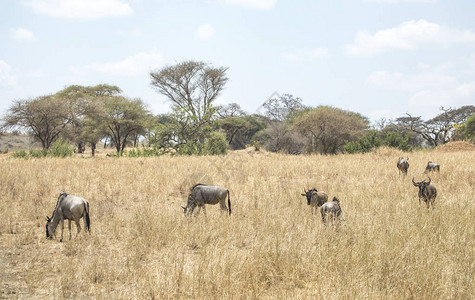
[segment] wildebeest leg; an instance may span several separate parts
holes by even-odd
[[[430,207],[430,201],[428,200],[424,201],[426,202],[426,205],[429,210]]]
[[[68,223],[69,233],[69,240],[71,240],[71,221],[72,220],[68,219]]]
[[[228,209],[226,205],[226,198],[224,198],[224,199],[220,201],[220,206],[221,210],[227,212],[228,210]]]
[[[75,221],[77,229],[77,234],[79,234],[81,229],[80,222],[79,223],[79,218],[76,219],[75,217]]]
[[[60,220],[61,226],[61,235],[60,242],[62,242],[63,238],[64,223],[64,219],[61,218]]]
[[[206,209],[204,204],[202,207],[199,208],[202,208],[204,214],[206,217]]]

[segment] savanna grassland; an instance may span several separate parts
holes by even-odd
[[[473,299],[475,288],[475,151],[424,151],[408,153],[383,148],[368,154],[325,156],[317,155],[295,156],[245,151],[233,152],[224,157],[188,157],[126,158],[14,159],[7,155],[0,157],[0,298],[35,298],[164,299],[169,298],[242,299]],[[66,222],[63,243],[45,238],[45,215],[51,215],[60,192],[81,196],[89,200],[92,231],[90,235],[81,232],[70,240]],[[182,209],[189,187],[198,182],[227,186],[231,190],[232,217],[220,212],[219,205],[207,207],[207,216],[184,218]],[[319,214],[314,216],[301,195],[304,188],[315,187],[340,198],[343,214],[340,226],[325,228]],[[419,181],[426,177],[422,174],[429,159],[442,165],[440,173],[430,175],[438,191],[435,210],[428,210],[418,202],[417,189],[410,183],[413,176]],[[399,156],[409,156],[409,176],[398,175],[396,163]]]

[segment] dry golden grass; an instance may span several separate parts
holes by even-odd
[[[21,160],[4,157],[0,160],[0,266],[0,298],[82,298],[145,299],[149,298],[264,299],[314,299],[468,299],[473,297],[475,272],[475,152],[425,152],[405,153],[384,148],[366,155],[310,156],[294,156],[247,152],[234,152],[225,157],[191,157],[62,159]],[[58,195],[62,191],[85,197],[90,203],[92,233],[76,236],[62,243],[45,238],[45,214],[51,215]],[[219,205],[207,207],[207,216],[184,218],[182,209],[189,186],[199,180],[230,188],[233,215],[229,217],[219,211]],[[312,215],[301,194],[304,188],[316,187],[340,198],[344,220],[338,228],[324,228],[319,215]],[[419,181],[429,159],[441,164],[441,173],[430,175],[438,190],[435,211],[418,204],[417,190],[411,183],[412,175]],[[398,176],[396,163],[399,156],[410,156],[409,176]]]

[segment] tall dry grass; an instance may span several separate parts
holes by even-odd
[[[312,156],[295,156],[234,152],[225,157],[193,157],[62,159],[23,160],[4,158],[0,161],[0,266],[0,298],[69,298],[160,299],[173,298],[242,299],[268,298],[373,299],[470,299],[475,291],[475,171],[475,152],[440,153],[432,151],[408,153],[385,149],[364,155]],[[92,233],[76,236],[64,242],[45,239],[45,214],[51,215],[60,191],[82,196],[90,201]],[[185,203],[187,190],[197,180],[230,188],[233,214],[230,218],[219,211],[219,205],[207,207],[207,214],[185,219],[181,205]],[[319,215],[313,215],[301,194],[304,188],[316,187],[340,198],[344,219],[339,227],[325,229]],[[441,173],[430,175],[438,190],[435,211],[418,204],[417,190],[410,181],[413,176],[420,180],[428,159],[441,163]],[[398,156],[410,156],[409,176],[399,176],[396,166]]]

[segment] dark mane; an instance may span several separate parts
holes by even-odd
[[[207,186],[205,184],[197,183],[199,184],[195,184],[191,189],[192,191],[195,187],[200,186]]]
[[[55,208],[52,214],[51,218],[52,220],[54,216],[54,212],[55,213],[57,209],[60,204],[61,200],[67,197],[70,194],[65,193],[61,193],[58,198]]]

